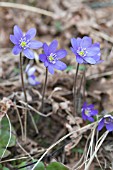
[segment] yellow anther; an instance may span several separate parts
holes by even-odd
[[[47,57],[49,58],[49,61],[54,61],[54,58],[51,56]]]
[[[21,44],[22,47],[25,47],[26,46],[26,42],[24,41],[22,41]]]
[[[89,110],[85,110],[85,115],[89,116],[89,112],[91,112]]]
[[[80,51],[79,54],[81,56],[85,55],[84,54],[84,51]]]

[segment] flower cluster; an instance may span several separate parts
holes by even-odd
[[[94,122],[94,120],[93,116],[97,115],[98,114],[98,110],[94,109],[94,105],[93,104],[89,105],[85,102],[83,105],[81,110],[82,114],[82,118],[85,120],[89,120],[90,122]],[[113,131],[113,116],[109,115],[105,115],[103,118],[102,117],[98,123],[98,127],[97,130],[100,131],[105,125],[106,129],[110,132],[111,131]]]
[[[10,39],[15,46],[14,46],[12,51],[14,55],[16,55],[22,52],[23,52],[26,57],[30,59],[34,59],[34,54],[32,50],[30,49],[37,49],[42,47],[44,51],[44,53],[39,55],[39,59],[44,63],[45,67],[47,67],[49,72],[52,74],[54,74],[54,69],[61,70],[65,70],[67,66],[66,65],[66,64],[59,60],[63,58],[67,55],[67,54],[66,50],[63,49],[57,50],[58,42],[57,40],[53,40],[50,45],[48,45],[45,43],[43,44],[42,42],[34,40],[32,40],[36,34],[36,29],[34,28],[29,29],[26,34],[23,34],[22,30],[16,25],[14,27],[14,35],[10,35]],[[98,43],[92,44],[92,40],[90,37],[86,36],[82,37],[84,38],[72,38],[71,41],[72,46],[71,48],[72,52],[76,55],[76,59],[79,64],[97,64],[101,62],[100,57],[101,53],[100,52],[100,44]]]
[[[14,27],[14,35],[10,35],[10,39],[14,46],[12,51],[14,55],[20,54],[22,51],[28,59],[34,59],[34,54],[32,50],[30,49],[37,49],[42,47],[44,52],[43,54],[39,54],[39,60],[44,63],[44,65],[48,70],[51,74],[54,74],[54,69],[61,70],[65,70],[67,67],[65,63],[59,60],[67,56],[67,51],[63,49],[57,50],[58,42],[57,40],[53,40],[50,44],[51,45],[47,45],[47,43],[43,43],[39,41],[33,40],[31,40],[35,37],[36,33],[36,29],[34,28],[29,29],[26,34],[23,34],[22,30],[16,25]],[[71,41],[71,46],[72,44],[71,51],[75,54],[76,58],[76,61],[80,64],[89,64],[93,65],[103,62],[100,58],[101,54],[100,49],[100,44],[98,43],[92,43],[92,39],[87,36],[82,37],[84,38],[72,38]],[[94,116],[98,114],[98,110],[94,109],[94,105],[92,104],[89,105],[85,102],[82,107],[81,111],[82,113],[82,117],[84,120],[88,120],[92,122],[94,122]],[[113,131],[113,116],[109,115],[107,115],[100,119],[97,130],[99,131],[105,126],[108,131]],[[30,65],[27,65],[25,72],[27,73],[28,78],[28,82],[32,85],[36,85],[41,83],[37,81],[37,77],[35,75],[36,68],[34,67],[30,67]]]

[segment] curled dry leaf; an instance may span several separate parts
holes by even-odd
[[[59,104],[62,110],[69,110],[69,105],[70,101],[64,101],[66,102],[62,102]]]
[[[80,117],[74,117],[73,115],[69,115],[68,114],[67,119],[69,122],[69,124],[73,125],[77,124],[78,125],[83,123],[83,119]]]
[[[48,98],[51,99],[54,93],[58,91],[61,91],[63,89],[60,87],[55,87],[57,88],[53,88],[55,89],[53,90]]]
[[[71,154],[71,150],[73,145],[73,142],[71,142],[65,146],[65,149],[66,155],[70,155]]]
[[[57,113],[57,112],[59,109],[59,104],[55,102],[53,102],[52,105],[53,113]]]
[[[13,106],[13,102],[9,99],[5,97],[0,101],[0,122],[5,115],[10,107]]]

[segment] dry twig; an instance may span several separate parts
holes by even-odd
[[[13,8],[24,10],[25,10],[36,13],[44,15],[49,16],[53,18],[56,18],[58,16],[56,14],[50,11],[45,10],[40,8],[29,6],[24,4],[20,4],[7,2],[0,2],[0,7]]]

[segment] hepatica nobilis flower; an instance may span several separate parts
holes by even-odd
[[[39,84],[41,83],[37,81],[37,77],[35,76],[36,68],[34,67],[30,67],[30,65],[28,64],[25,71],[27,73],[29,85],[30,84],[34,86]]]
[[[66,64],[59,60],[63,58],[67,55],[67,54],[66,50],[62,49],[58,50],[56,50],[58,45],[58,41],[57,40],[53,40],[49,46],[45,43],[43,45],[44,54],[40,54],[39,56],[40,62],[41,60],[44,64],[46,68],[47,67],[49,72],[52,74],[54,74],[54,69],[61,70],[65,70],[67,66],[66,65]]]
[[[100,45],[101,44],[97,43],[92,44],[92,39],[90,37],[86,36],[82,37],[84,38],[72,38],[71,41],[72,46],[71,49],[74,54],[75,54],[77,62],[80,64],[84,63],[85,64],[97,64],[103,61],[101,60],[100,59],[100,54],[101,56],[100,49]]]
[[[26,34],[23,34],[22,30],[16,25],[14,27],[14,35],[10,35],[10,39],[12,43],[14,43],[15,46],[14,46],[12,51],[14,55],[16,55],[22,52],[23,52],[26,57],[30,59],[34,59],[34,54],[32,50],[30,49],[37,49],[43,46],[43,43],[39,41],[33,40],[31,39],[35,37],[36,33],[36,29],[34,28],[29,29]]]
[[[113,116],[109,115],[106,115],[102,118],[101,118],[98,124],[98,128],[97,128],[99,132],[104,126],[105,126],[108,131],[113,131]]]
[[[92,104],[89,105],[85,102],[82,107],[82,111],[81,109],[82,113],[82,117],[84,120],[88,120],[92,122],[94,121],[93,115],[94,116],[98,114],[98,110],[94,109],[94,105]]]

